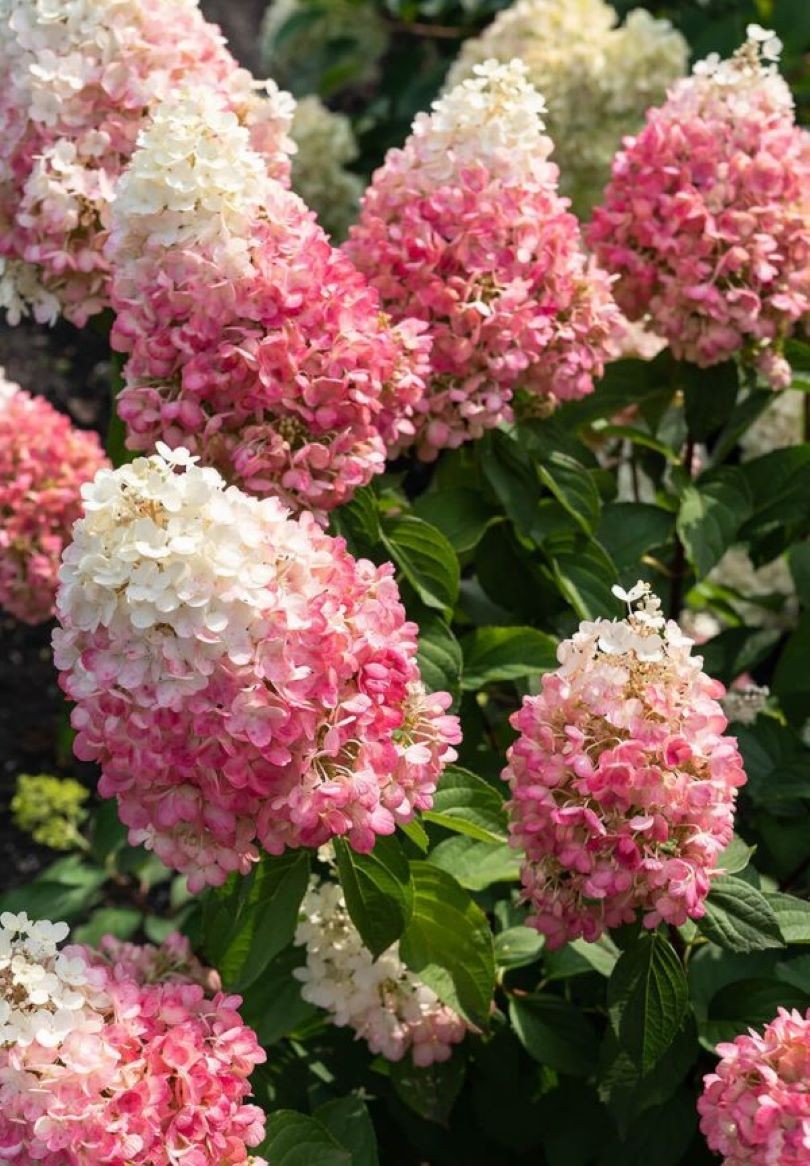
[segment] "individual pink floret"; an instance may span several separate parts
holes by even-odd
[[[720,1059],[715,1071],[704,1078],[704,1090],[698,1101],[701,1129],[711,1149],[723,1157],[724,1166],[805,1166],[810,1159],[810,1011],[803,1017],[800,1012],[779,1008],[777,1017],[763,1028],[762,1035],[752,1030],[716,1047]]]
[[[420,323],[406,320],[394,328],[382,312],[379,297],[345,255],[335,249],[302,200],[268,177],[263,160],[252,148],[248,132],[215,94],[186,91],[159,106],[119,186],[107,254],[115,270],[111,297],[117,314],[111,344],[127,356],[118,410],[127,427],[129,448],[151,450],[159,438],[173,447],[182,444],[219,469],[228,480],[255,494],[274,493],[293,508],[308,508],[320,516],[347,500],[384,468],[386,444],[414,431],[410,417],[423,392],[429,342]]]
[[[100,793],[116,797],[132,843],[146,843],[167,866],[188,873],[190,888],[221,884],[232,870],[247,873],[262,848],[277,855],[287,847],[316,847],[339,835],[360,852],[431,804],[437,781],[460,736],[456,717],[448,716],[449,694],[425,692],[416,657],[418,628],[406,618],[391,567],[353,559],[342,540],[327,536],[308,513],[292,519],[276,498],[258,500],[225,483],[215,469],[197,467],[187,451],[158,446],[158,455],[98,475],[83,491],[85,513],[64,556],[54,646],[61,685],[76,705],[72,715],[77,756],[101,763]]]
[[[677,926],[702,915],[719,854],[732,839],[736,791],[746,780],[735,739],[724,735],[728,721],[718,701],[726,689],[701,671],[702,659],[690,655],[692,644],[673,621],[665,622],[645,583],[626,593],[616,588],[631,612],[625,620],[587,622],[558,648],[559,669],[543,677],[541,693],[527,698],[511,722],[521,734],[509,751],[504,776],[511,788],[510,814],[512,843],[524,852],[522,879],[530,910],[529,922],[545,935],[551,948],[580,937],[593,942],[608,929],[632,922],[640,911],[645,927],[653,928],[663,921]]]
[[[791,370],[782,353],[783,342],[810,310],[810,135],[795,124],[792,96],[774,63],[781,47],[777,39],[757,26],[749,26],[748,40],[729,61],[721,61],[714,55],[696,65],[692,76],[675,83],[664,106],[648,111],[646,126],[617,154],[603,204],[595,210],[588,238],[600,262],[619,277],[614,291],[619,304],[632,320],[649,317],[653,329],[667,339],[675,356],[705,368],[741,353],[775,390],[790,386]]]
[[[419,458],[432,461],[442,448],[454,448],[511,418],[511,398],[519,388],[542,409],[590,393],[611,349],[619,318],[607,276],[584,256],[577,220],[557,191],[558,168],[548,160],[552,147],[541,120],[544,102],[528,81],[525,64],[516,60],[508,64],[487,63],[434,104],[432,114],[419,114],[404,148],[390,151],[365,195],[359,220],[343,249],[371,281],[394,320],[412,316],[426,323],[432,342],[429,392],[416,406],[415,435],[396,441],[393,452],[415,443]]]
[[[43,397],[33,397],[6,378],[0,368],[0,560],[0,606],[24,623],[35,624],[46,621],[53,616],[61,554],[70,537],[73,523],[81,514],[80,487],[108,462],[95,433],[75,429],[68,418],[54,409]]]
[[[159,947],[139,947],[106,937],[96,950],[82,945],[55,948],[68,932],[66,924],[31,923],[25,915],[0,915],[0,983],[6,1003],[0,1029],[0,1158],[17,1166],[178,1166],[261,1166],[263,1159],[248,1157],[248,1147],[258,1146],[264,1135],[264,1113],[248,1103],[250,1073],[267,1057],[239,1016],[240,997],[222,994],[216,973],[205,970],[191,955],[187,941],[176,934]]]
[[[103,254],[117,182],[156,103],[183,84],[215,88],[246,127],[271,174],[288,183],[292,145],[288,135],[295,103],[272,83],[257,83],[233,59],[217,26],[205,21],[195,0],[91,0],[63,0],[57,6],[40,0],[7,0],[0,23],[0,71],[4,79],[0,101],[0,308],[5,308],[12,323],[32,310],[38,321],[52,321],[61,313],[79,326],[108,306],[109,260]]]

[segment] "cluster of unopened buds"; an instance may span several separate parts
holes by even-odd
[[[306,963],[293,973],[302,984],[302,999],[328,1011],[335,1026],[348,1026],[376,1053],[391,1061],[401,1061],[408,1053],[416,1066],[422,1067],[451,1058],[453,1047],[464,1039],[468,1028],[463,1019],[440,1001],[436,994],[403,963],[396,942],[375,960],[361,938],[348,913],[343,891],[338,883],[316,879],[312,881],[301,907],[301,919],[295,937],[295,943],[306,947]]]
[[[503,65],[491,60],[474,68],[474,74],[434,103],[431,114],[419,113],[403,149],[391,149],[364,196],[359,219],[343,248],[379,291],[385,308],[396,320],[413,317],[426,323],[432,342],[428,393],[415,404],[414,434],[403,433],[393,450],[414,446],[420,459],[433,460],[442,448],[454,448],[511,417],[511,400],[518,387],[543,408],[590,393],[618,334],[618,313],[607,276],[587,259],[582,248],[578,223],[557,191],[557,167],[549,159],[553,145],[544,132],[542,96],[530,85],[525,64],[516,59]]]
[[[0,606],[20,620],[32,625],[49,620],[53,615],[60,558],[65,545],[69,541],[73,524],[81,513],[80,487],[107,463],[96,433],[77,430],[66,416],[58,412],[41,396],[32,396],[8,380],[0,368],[0,574]]]
[[[677,926],[702,915],[719,854],[732,839],[736,790],[746,781],[735,739],[724,735],[728,721],[719,702],[726,689],[701,671],[702,659],[691,656],[692,641],[660,614],[660,602],[643,582],[628,591],[613,590],[629,606],[626,619],[586,622],[558,648],[559,669],[542,677],[541,693],[526,698],[511,722],[521,735],[509,751],[504,777],[510,784],[511,842],[523,852],[522,880],[532,922],[554,948],[580,936],[592,942],[609,928],[632,922],[640,911],[645,927],[653,928],[663,921]]]
[[[84,514],[64,555],[54,646],[63,689],[76,704],[72,714],[77,756],[101,763],[100,793],[116,797],[132,842],[150,846],[168,866],[188,873],[191,889],[223,882],[231,870],[246,873],[258,856],[257,841],[273,855],[296,846],[313,847],[343,835],[357,851],[371,851],[378,835],[389,834],[430,804],[440,774],[460,736],[457,719],[448,715],[449,694],[425,692],[416,658],[417,626],[406,619],[390,563],[379,567],[349,555],[342,540],[326,535],[308,513],[293,519],[276,498],[260,500],[227,486],[215,469],[198,467],[189,452],[158,445],[158,454],[97,475],[83,490]]]
[[[250,1072],[266,1058],[253,1032],[242,1023],[238,1010],[241,999],[221,993],[216,973],[205,970],[191,954],[187,941],[176,934],[159,947],[131,945],[106,937],[95,950],[81,945],[57,948],[69,934],[66,923],[36,922],[7,912],[0,918],[0,1160],[22,1166],[82,1166],[91,1161],[117,1166],[213,1166],[244,1166],[248,1147],[258,1146],[264,1135],[264,1114],[247,1102]]]
[[[305,507],[320,515],[344,502],[384,468],[386,446],[413,429],[408,417],[424,391],[428,343],[423,324],[405,319],[394,327],[382,311],[379,297],[347,257],[335,249],[302,200],[271,178],[246,129],[219,94],[204,88],[182,90],[158,106],[118,187],[107,254],[113,267],[112,300],[116,315],[111,344],[126,356],[125,386],[117,404],[132,448],[151,450],[157,439],[189,448],[231,481],[257,494],[273,493],[294,508]]]
[[[752,24],[746,42],[729,61],[713,55],[695,66],[693,75],[673,85],[665,105],[649,110],[645,127],[616,156],[603,204],[595,210],[588,238],[600,262],[618,277],[614,294],[631,320],[649,316],[653,329],[667,339],[675,356],[708,367],[741,353],[774,389],[789,387],[792,371],[782,352],[784,342],[810,311],[810,134],[795,124],[792,95],[776,66],[782,46],[774,35]]]
[[[53,321],[60,312],[79,326],[109,305],[109,259],[105,254],[110,212],[118,181],[134,149],[137,136],[157,103],[183,83],[213,89],[246,127],[271,174],[287,182],[289,175],[289,154],[294,148],[288,136],[294,102],[271,82],[258,84],[233,59],[218,28],[205,21],[195,0],[143,0],[135,5],[124,0],[65,0],[56,6],[48,0],[0,0],[0,71],[4,79],[0,103],[0,305],[14,322],[31,309],[39,321]]]
[[[716,1047],[720,1061],[714,1072],[704,1077],[704,1090],[698,1102],[702,1131],[711,1149],[723,1157],[724,1166],[803,1166],[810,1154],[810,1110],[808,1103],[807,1083],[810,1078],[810,1015],[779,1008],[777,1016],[759,1033],[752,1030]]]

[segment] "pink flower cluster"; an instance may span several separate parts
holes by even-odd
[[[676,357],[707,367],[742,352],[775,389],[790,385],[791,371],[781,352],[783,341],[810,309],[810,134],[795,125],[791,93],[771,61],[779,57],[779,41],[757,26],[749,27],[749,39],[728,62],[713,57],[695,66],[693,76],[675,83],[664,106],[649,111],[645,127],[616,157],[603,205],[595,210],[588,238],[601,264],[619,276],[615,296],[630,319],[650,318],[653,328],[668,340]]]
[[[320,515],[343,502],[384,468],[386,441],[395,441],[423,390],[429,342],[415,320],[393,327],[382,313],[378,296],[346,256],[336,250],[300,199],[267,177],[261,158],[253,151],[247,131],[213,93],[187,92],[160,106],[119,186],[108,253],[115,271],[111,297],[117,314],[111,343],[128,357],[119,408],[132,449],[153,449],[156,439],[192,449],[237,484],[254,493],[275,493],[291,506],[305,506]]]
[[[273,175],[288,181],[292,100],[272,83],[260,86],[233,60],[217,27],[205,21],[194,0],[92,0],[63,0],[56,6],[48,0],[5,0],[0,15],[0,71],[4,79],[0,101],[0,303],[13,323],[31,309],[39,321],[52,320],[61,312],[78,326],[108,305],[109,262],[103,252],[116,185],[154,104],[183,83],[213,87],[251,130],[253,141]]]
[[[353,559],[342,540],[327,536],[307,513],[293,520],[275,498],[260,500],[228,487],[213,468],[198,468],[186,451],[160,446],[158,455],[99,475],[83,492],[86,513],[64,555],[54,646],[63,689],[75,703],[76,755],[102,763],[101,794],[116,796],[132,842],[149,845],[167,866],[189,873],[190,888],[222,884],[230,871],[247,872],[258,856],[256,841],[274,855],[291,846],[315,847],[340,834],[360,852],[431,804],[437,780],[459,737],[457,719],[446,715],[450,696],[425,693],[416,659],[417,627],[406,620],[391,567]]]
[[[17,618],[31,625],[48,620],[53,615],[60,558],[65,545],[69,541],[73,523],[81,514],[80,487],[107,463],[96,434],[75,429],[67,417],[57,412],[43,397],[33,397],[6,379],[0,368],[0,572],[0,605]]]
[[[810,1011],[803,1017],[799,1012],[779,1008],[777,1017],[765,1026],[762,1036],[752,1030],[716,1047],[720,1058],[715,1072],[704,1077],[704,1091],[698,1102],[702,1131],[711,1149],[723,1156],[724,1166],[805,1166],[810,1159]]]
[[[238,1011],[241,999],[219,992],[216,973],[206,973],[190,955],[186,941],[175,934],[161,948],[136,948],[107,937],[97,950],[75,945],[57,952],[54,944],[67,934],[67,925],[36,923],[6,913],[0,931],[0,984],[10,993],[18,1018],[37,1016],[44,1043],[29,1033],[21,1040],[0,1042],[0,1159],[19,1166],[87,1166],[91,1163],[120,1166],[261,1166],[263,1159],[248,1157],[248,1148],[262,1142],[265,1118],[260,1108],[246,1103],[252,1069],[267,1058],[252,1031],[243,1024]],[[70,1006],[71,1020],[56,1036],[43,1027],[43,986],[60,982]]]
[[[690,655],[692,643],[672,621],[666,623],[659,613],[660,603],[643,583],[626,593],[616,588],[631,610],[627,620],[586,622],[558,649],[559,669],[543,677],[540,695],[526,698],[511,722],[521,735],[510,749],[503,777],[511,784],[511,841],[525,853],[521,879],[531,908],[530,921],[555,948],[579,936],[593,942],[607,929],[633,921],[640,910],[649,929],[664,921],[677,925],[701,916],[719,854],[732,838],[736,789],[746,781],[735,739],[723,735],[728,722],[718,701],[725,688],[701,672],[701,659]]]
[[[517,60],[501,65],[493,61],[475,67],[474,74],[434,104],[432,115],[420,114],[403,149],[391,150],[364,197],[361,214],[344,248],[380,292],[385,308],[396,319],[412,316],[427,323],[432,343],[429,393],[416,406],[416,435],[402,438],[397,449],[415,441],[419,457],[432,461],[443,447],[454,448],[511,417],[510,402],[518,387],[550,409],[556,402],[590,394],[608,355],[618,319],[607,276],[584,257],[577,220],[557,192],[557,167],[548,160],[552,145],[542,123],[543,101],[528,81],[525,64]]]

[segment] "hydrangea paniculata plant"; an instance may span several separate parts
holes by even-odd
[[[371,1052],[391,1061],[401,1061],[408,1053],[416,1066],[423,1067],[449,1059],[454,1046],[463,1040],[468,1028],[462,1018],[439,1000],[435,993],[404,965],[396,942],[375,960],[361,938],[347,911],[343,890],[337,883],[313,879],[302,904],[302,917],[295,935],[295,944],[306,946],[306,964],[292,973],[302,984],[302,999],[328,1011],[335,1026],[352,1028],[360,1039],[365,1040]]]
[[[135,146],[137,135],[157,102],[183,83],[215,87],[228,107],[250,131],[253,144],[274,177],[288,181],[292,100],[271,82],[259,84],[235,64],[217,27],[205,22],[195,0],[63,0],[0,0],[0,71],[4,79],[0,103],[0,303],[13,323],[31,309],[39,321],[53,321],[60,312],[79,326],[108,305],[109,260],[103,253],[117,181]]]
[[[810,1015],[780,1008],[777,1015],[760,1034],[752,1030],[716,1047],[720,1059],[715,1071],[704,1078],[704,1090],[698,1102],[701,1129],[711,1149],[723,1157],[723,1166],[801,1166],[810,1160],[810,1105],[808,1101],[808,1081],[810,1077]]]
[[[241,998],[222,994],[216,973],[206,971],[191,954],[186,940],[174,934],[160,947],[138,947],[106,937],[96,951],[80,945],[57,950],[69,932],[66,923],[37,922],[5,912],[0,921],[0,1160],[22,1166],[86,1166],[90,1161],[125,1166],[245,1166],[248,1148],[261,1143],[265,1117],[258,1107],[246,1104],[251,1070],[266,1058],[252,1031],[243,1025],[238,1010]]]
[[[553,145],[543,130],[544,101],[528,80],[526,66],[516,60],[502,66],[493,61],[475,67],[474,74],[434,104],[432,114],[418,114],[405,147],[390,151],[365,194],[358,223],[351,228],[345,250],[380,292],[385,308],[396,319],[413,316],[427,323],[433,341],[429,392],[416,406],[416,450],[421,459],[432,460],[443,447],[454,448],[511,417],[510,401],[518,386],[549,409],[558,401],[586,396],[601,373],[617,328],[618,311],[610,293],[609,278],[584,256],[577,221],[557,192],[557,167],[548,159]]]
[[[390,563],[379,567],[349,555],[342,540],[327,536],[308,513],[291,519],[277,498],[257,500],[226,484],[214,468],[199,468],[187,451],[158,446],[158,454],[98,475],[83,491],[85,513],[64,556],[54,646],[63,689],[75,703],[76,755],[102,764],[101,794],[116,797],[132,843],[146,843],[168,867],[187,872],[191,889],[223,882],[230,871],[247,872],[258,855],[256,840],[271,854],[296,846],[316,847],[340,834],[360,852],[430,805],[439,775],[459,738],[457,718],[446,715],[450,695],[425,693],[416,659],[417,627],[406,620]]]
[[[607,929],[631,922],[640,911],[645,926],[652,928],[663,921],[677,925],[701,916],[719,854],[732,839],[736,791],[746,780],[735,739],[724,735],[728,721],[719,703],[726,689],[701,671],[702,659],[691,655],[692,641],[660,614],[660,603],[641,582],[628,593],[614,589],[629,604],[627,619],[586,622],[558,648],[559,669],[543,676],[541,693],[526,698],[511,722],[520,735],[509,751],[504,776],[511,788],[510,814],[512,843],[523,851],[522,879],[532,925],[545,935],[551,948],[580,937],[593,942]]]
[[[624,136],[638,129],[649,106],[663,99],[668,85],[686,72],[689,48],[668,20],[656,19],[642,7],[631,11],[620,25],[616,10],[602,0],[519,0],[503,9],[478,37],[467,39],[448,74],[446,88],[451,88],[472,74],[474,65],[493,58],[505,63],[516,57],[525,61],[530,79],[547,101],[547,126],[554,143],[554,160],[560,168],[560,191],[571,198],[577,214],[586,214],[600,196],[610,173],[611,161]]]
[[[273,492],[289,504],[322,513],[342,503],[384,467],[386,441],[394,439],[424,387],[419,370],[426,365],[427,339],[413,320],[394,329],[382,312],[378,296],[346,256],[335,249],[301,200],[268,177],[262,157],[252,149],[248,131],[213,91],[183,91],[159,106],[119,184],[108,251],[114,270],[112,297],[117,316],[112,335],[113,346],[128,356],[118,407],[132,448],[152,449],[157,439],[192,449],[237,484],[254,493]]]
[[[34,397],[6,379],[0,368],[0,574],[0,606],[24,623],[35,624],[49,620],[53,614],[60,560],[65,544],[70,540],[72,525],[81,513],[80,487],[108,462],[95,433],[78,430],[42,397]]]
[[[782,353],[783,342],[810,310],[810,134],[795,124],[792,94],[777,70],[779,40],[757,26],[749,26],[748,40],[729,61],[713,55],[696,65],[692,75],[674,85],[664,106],[650,110],[644,128],[617,154],[603,204],[595,210],[588,238],[602,264],[619,277],[615,289],[618,303],[632,320],[649,315],[654,329],[668,340],[675,356],[707,367],[739,354],[752,361],[774,389],[788,387],[792,372]]]

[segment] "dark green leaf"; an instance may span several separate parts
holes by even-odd
[[[275,957],[264,970],[259,978],[243,992],[243,1004],[240,1010],[244,1020],[256,1033],[262,1047],[268,1047],[297,1029],[318,1013],[316,1007],[304,1001],[301,996],[301,982],[293,976],[293,971],[304,964],[306,954],[305,947],[290,945]]]
[[[586,534],[592,533],[598,521],[601,508],[599,493],[587,469],[575,459],[558,450],[552,450],[538,461],[537,469],[540,479]]]
[[[723,426],[728,420],[733,410],[739,386],[738,372],[735,361],[731,360],[708,368],[702,368],[683,362],[678,367],[678,375],[683,384],[685,415],[690,436],[697,441],[704,441]]]
[[[419,637],[417,658],[423,680],[429,692],[448,691],[457,700],[461,685],[462,655],[461,648],[456,638],[445,621],[437,613],[427,612],[418,618],[409,612],[410,617],[419,620]]]
[[[608,504],[603,510],[596,536],[609,554],[620,571],[636,568],[644,555],[666,544],[671,538],[674,527],[674,515],[670,512],[649,504],[630,502],[621,502]]]
[[[439,530],[420,519],[409,514],[388,522],[383,532],[383,540],[393,560],[427,606],[449,614],[458,597],[459,579],[459,564],[453,547]]]
[[[769,906],[776,916],[781,934],[787,944],[810,944],[810,902],[788,894],[780,893],[770,893],[766,897]]]
[[[415,1067],[409,1056],[392,1065],[390,1073],[392,1083],[397,1094],[404,1104],[425,1120],[441,1124],[446,1124],[464,1082],[466,1071],[465,1058],[457,1050],[448,1061],[435,1063],[425,1068]]]
[[[682,1023],[688,1004],[688,990],[684,970],[671,944],[659,934],[642,934],[619,958],[608,982],[608,1003],[612,1027],[621,1048],[644,1074],[651,1069],[670,1046]]]
[[[319,1107],[313,1115],[332,1135],[341,1145],[351,1152],[352,1166],[379,1166],[376,1139],[373,1126],[366,1105],[358,1095],[353,1095],[330,1101]]]
[[[736,539],[740,526],[750,514],[752,509],[751,495],[742,472],[736,468],[724,467],[707,473],[683,491],[676,525],[688,558],[699,578],[706,576]]]
[[[497,627],[487,626],[476,630],[462,639],[463,663],[462,689],[474,691],[488,683],[516,679],[548,671],[556,667],[556,643],[552,637],[531,627]]]
[[[810,798],[810,753],[797,734],[771,717],[759,717],[755,725],[736,725],[735,731],[748,779],[744,794],[757,804],[778,810],[796,799]]]
[[[499,519],[498,513],[479,492],[465,487],[454,487],[424,494],[413,503],[414,513],[440,530],[446,537],[458,553],[470,551],[476,546],[488,527]]]
[[[772,690],[776,695],[784,712],[793,724],[800,728],[810,717],[810,670],[807,665],[808,657],[810,653],[810,611],[805,611],[798,627],[789,638],[780,656],[773,677]]]
[[[741,540],[747,541],[759,538],[774,530],[785,532],[790,537],[791,527],[803,532],[810,523],[810,443],[799,446],[780,449],[747,462],[740,469],[745,477],[753,503],[753,512],[740,531]]]
[[[774,1017],[779,1007],[806,1009],[810,999],[805,993],[774,979],[745,979],[724,986],[712,999],[709,1006],[709,1018],[701,1027],[701,1038],[703,1043],[712,1049],[719,1042],[732,1040],[751,1026],[758,1027],[770,1022]]]
[[[325,1126],[314,1118],[288,1110],[278,1110],[267,1118],[267,1134],[259,1152],[275,1166],[353,1166],[352,1154],[337,1141]]]
[[[405,963],[423,979],[442,1000],[479,1027],[486,1028],[488,1024],[495,974],[492,936],[484,914],[452,876],[429,862],[414,862],[412,866],[415,888],[413,917],[400,942],[400,952]]]
[[[775,912],[763,894],[744,880],[730,875],[723,875],[715,879],[706,902],[706,915],[697,922],[700,930],[710,939],[724,949],[737,952],[748,952],[783,946],[783,939]]]
[[[371,853],[360,854],[352,850],[344,840],[336,838],[335,843],[338,870],[349,913],[365,944],[376,958],[403,934],[411,918],[414,906],[414,888],[408,862],[399,844],[394,837],[379,837]]]
[[[494,786],[469,771],[456,766],[449,766],[442,775],[431,810],[424,813],[424,819],[483,842],[506,842],[508,835],[503,795]]]
[[[583,1013],[573,1005],[555,995],[538,993],[532,995],[512,997],[509,1004],[509,1013],[512,1024],[521,1042],[532,1057],[539,1062],[567,1075],[585,1077],[594,1075],[598,1057],[598,1045],[594,1029]]]
[[[618,582],[618,574],[615,566],[607,553],[594,538],[567,547],[546,545],[551,561],[552,569],[559,591],[581,619],[591,619],[621,615],[621,607],[610,589]]]

